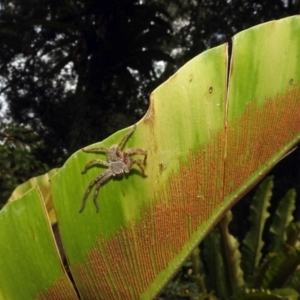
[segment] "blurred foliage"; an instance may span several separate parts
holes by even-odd
[[[32,131],[21,125],[16,126],[11,123],[6,125],[2,123],[0,126],[0,170],[0,186],[1,194],[0,205],[4,203],[9,197],[13,189],[18,185],[37,174],[43,173],[48,169],[47,165],[36,159],[37,152],[35,153],[39,148],[39,140],[36,134]]]
[[[0,61],[2,61],[1,80],[4,86],[2,90],[8,102],[10,115],[14,120],[31,126],[42,138],[52,155],[51,163],[55,163],[59,156],[65,154],[64,150],[70,153],[91,142],[102,139],[116,130],[133,123],[148,106],[145,96],[139,97],[140,82],[153,82],[157,85],[153,61],[171,61],[171,57],[160,49],[162,44],[167,42],[171,35],[171,26],[169,14],[157,3],[142,4],[138,1],[127,0],[119,1],[110,0],[102,1],[40,1],[38,6],[35,0],[26,2],[20,1],[5,2],[2,9],[0,34],[2,45],[0,52]],[[52,153],[56,148],[58,153]]]
[[[103,139],[117,130],[132,124],[142,117],[148,106],[149,93],[157,86],[164,81],[186,62],[204,50],[228,41],[237,32],[260,23],[299,13],[299,0],[248,1],[238,0],[225,1],[221,0],[173,0],[169,1],[155,0],[111,0],[95,1],[70,0],[66,1],[34,0],[8,0],[1,3],[0,12],[0,99],[5,99],[8,106],[6,118],[11,121],[14,128],[27,128],[34,135],[36,144],[26,141],[30,160],[22,156],[23,162],[28,162],[28,171],[36,164],[40,166],[59,167],[71,153],[82,147]],[[1,181],[5,187],[2,191],[0,198],[5,199],[14,184],[29,178],[33,173],[12,172],[10,164],[17,165],[17,159],[13,154],[11,164],[2,162]],[[10,150],[7,143],[2,142],[2,152],[6,153],[6,161]],[[14,145],[16,153],[25,150]],[[29,135],[19,132],[26,140]],[[38,175],[40,168],[36,166],[37,172],[33,175]]]

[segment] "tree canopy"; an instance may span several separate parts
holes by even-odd
[[[5,124],[1,124],[2,142],[0,150],[1,161],[16,159],[7,155],[13,149],[23,149],[27,155],[19,155],[24,163],[17,164],[20,174],[6,172],[11,166],[3,164],[0,177],[4,187],[1,197],[5,200],[16,183],[24,180],[24,174],[34,176],[48,168],[60,166],[71,153],[86,145],[100,140],[117,130],[134,123],[144,114],[148,106],[149,93],[182,65],[194,56],[206,49],[228,41],[237,32],[260,23],[299,13],[299,0],[254,1],[230,0],[207,0],[199,1],[189,0],[175,1],[111,0],[95,1],[67,0],[61,1],[37,0],[4,1],[0,8],[0,93],[8,105]],[[22,143],[10,143],[15,136],[22,137]],[[11,174],[17,180],[7,180],[7,174]]]

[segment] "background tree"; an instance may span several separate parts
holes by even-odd
[[[46,165],[50,168],[60,166],[71,153],[86,145],[100,140],[117,130],[134,123],[141,118],[148,106],[149,93],[188,60],[204,50],[228,41],[237,32],[263,22],[299,13],[299,1],[294,0],[254,1],[230,0],[204,1],[184,0],[160,1],[123,0],[83,1],[79,0],[57,1],[42,0],[37,3],[35,0],[24,1],[20,0],[11,1],[7,0],[1,4],[0,27],[1,48],[0,53],[0,90],[8,105],[7,115],[16,127],[23,126],[35,135],[34,141],[29,141],[24,133],[24,140],[35,150],[30,152],[32,160],[25,159],[24,165],[36,163],[36,175],[44,171]],[[16,179],[10,182],[19,183],[25,179],[15,173]],[[13,185],[4,184],[10,192]],[[2,172],[7,174],[5,165]],[[6,196],[0,195],[4,201]]]
[[[25,182],[31,177],[35,177],[38,171],[43,173],[48,171],[48,166],[35,158],[39,150],[42,143],[36,133],[22,125],[18,124],[17,127],[12,121],[9,124],[3,123],[0,126],[0,183],[1,197],[4,201],[8,199],[13,189],[21,182]],[[2,205],[0,201],[0,208]]]

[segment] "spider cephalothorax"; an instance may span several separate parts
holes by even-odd
[[[82,173],[83,174],[93,165],[99,165],[107,167],[108,169],[99,175],[93,180],[89,184],[83,198],[82,205],[79,212],[83,212],[87,198],[93,186],[95,186],[95,192],[94,190],[93,200],[96,207],[96,211],[99,211],[97,200],[97,196],[99,192],[100,187],[107,181],[112,177],[118,176],[122,176],[130,171],[131,167],[135,164],[140,168],[144,177],[148,176],[145,174],[143,164],[145,164],[147,157],[147,151],[143,150],[139,148],[129,148],[122,152],[121,150],[131,134],[133,133],[136,128],[135,124],[130,131],[124,135],[121,141],[117,144],[113,145],[109,148],[104,147],[100,147],[88,149],[83,149],[81,150],[88,153],[93,152],[106,152],[107,162],[99,159],[94,159],[87,163]],[[131,159],[130,156],[134,154],[144,155],[144,159],[143,163],[137,159]]]

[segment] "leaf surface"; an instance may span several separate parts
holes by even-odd
[[[32,299],[78,299],[68,276],[64,270],[54,240],[50,224],[40,192],[36,189],[31,189],[19,199],[8,204],[1,210],[0,217],[1,228],[0,233],[0,271],[1,284],[0,287],[0,299]]]
[[[299,17],[264,24],[240,33],[234,38],[232,59],[227,92],[227,45],[222,45],[201,54],[189,62],[172,77],[152,93],[150,108],[127,143],[124,148],[137,147],[148,150],[146,172],[148,177],[144,179],[136,168],[128,177],[110,181],[101,187],[99,195],[100,213],[96,214],[90,196],[85,211],[81,214],[77,214],[87,185],[104,169],[93,167],[84,175],[79,175],[86,163],[95,157],[106,160],[105,155],[86,154],[81,151],[74,154],[52,180],[54,200],[62,238],[74,280],[84,298],[113,298],[150,299],[158,292],[195,246],[231,205],[256,182],[300,139],[300,109],[299,92],[300,72],[295,66],[300,64],[297,50],[300,46],[300,39],[295,38],[300,28]],[[110,146],[119,142],[128,129],[117,133],[96,146]],[[75,228],[76,235],[69,228]]]

